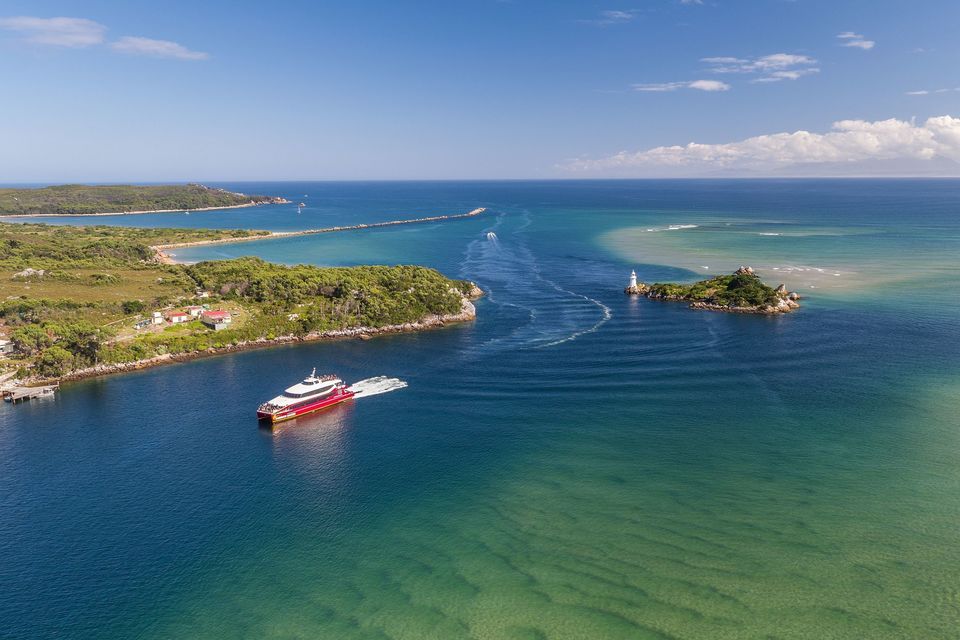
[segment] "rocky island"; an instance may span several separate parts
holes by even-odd
[[[279,197],[242,194],[198,184],[172,185],[91,185],[70,184],[38,188],[0,188],[0,215],[7,216],[88,215],[110,215],[140,213],[151,213],[249,207],[265,204],[282,204],[290,201]]]
[[[630,295],[640,295],[653,300],[689,302],[689,308],[727,312],[769,315],[791,312],[799,308],[799,294],[787,291],[785,285],[781,284],[776,288],[771,287],[762,282],[751,267],[742,266],[732,275],[723,275],[689,284],[657,283],[650,285],[637,281],[635,272],[631,274],[631,280],[624,292]]]

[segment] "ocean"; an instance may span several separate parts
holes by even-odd
[[[65,385],[54,399],[0,407],[0,632],[3,638],[296,638],[369,639],[956,638],[960,617],[960,180],[681,180],[667,181],[334,183],[222,183],[214,186],[290,198],[296,204],[207,212],[48,220],[57,223],[295,230],[489,209],[472,219],[174,250],[182,261],[256,255],[272,261],[326,265],[421,263],[484,288],[476,322],[423,333],[255,350]],[[779,318],[712,313],[623,295],[631,268],[646,282],[688,280],[731,271],[741,264],[804,295],[800,311]],[[409,385],[268,430],[257,427],[254,408],[315,368],[355,380],[386,375]]]

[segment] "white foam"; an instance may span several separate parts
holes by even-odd
[[[406,382],[396,378],[392,378],[385,376],[379,376],[359,381],[347,388],[354,393],[356,398],[377,395],[401,389],[409,386]]]
[[[695,224],[672,224],[665,227],[660,227],[648,228],[644,231],[649,232],[671,231],[697,228],[699,226]]]

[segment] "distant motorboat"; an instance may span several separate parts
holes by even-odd
[[[487,239],[490,241],[497,241],[498,239],[497,235],[493,232],[491,231],[486,234]]]

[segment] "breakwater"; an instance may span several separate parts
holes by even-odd
[[[474,217],[483,214],[487,209],[483,207],[479,207],[467,213],[435,216],[342,226],[284,232],[271,232],[267,234],[237,238],[229,238],[157,245],[152,247],[156,254],[157,261],[168,265],[177,262],[165,252],[172,249],[221,244],[230,244],[260,240],[287,238],[292,237],[368,229],[392,226],[454,220]]]

